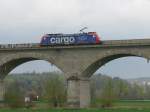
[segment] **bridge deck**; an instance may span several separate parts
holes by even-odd
[[[39,43],[35,43],[21,44],[1,44],[0,46],[0,50],[4,50],[8,49],[6,50],[19,49],[21,48],[26,49],[46,49],[44,48],[48,49],[47,48],[51,49],[55,49],[58,48],[56,49],[60,48],[58,49],[69,48],[80,48],[95,47],[113,47],[117,46],[115,47],[121,46],[119,47],[128,46],[143,46],[143,45],[145,46],[150,45],[150,39],[133,39],[129,40],[112,40],[102,41],[102,43],[101,44],[93,45],[74,45],[58,46],[44,46],[46,47],[40,46],[40,44]]]

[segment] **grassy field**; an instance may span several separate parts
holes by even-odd
[[[148,109],[140,109],[142,110],[138,109],[86,109],[76,110],[72,110],[58,109],[34,109],[36,110],[30,109],[0,109],[0,112],[150,112],[150,110]]]
[[[123,100],[125,101],[121,101],[114,103],[114,108],[122,108],[126,109],[124,108],[128,109],[132,109],[130,108],[135,109],[149,109],[150,110],[150,101],[148,100],[142,101],[138,100],[134,101],[136,100],[129,100],[131,101],[125,100],[127,101]],[[149,112],[150,112],[150,111],[149,111]]]
[[[98,110],[98,108],[86,109],[51,109],[45,108],[44,103],[42,107],[42,105],[43,104],[39,103],[37,108],[28,109],[24,108],[20,109],[0,109],[0,112],[150,112],[150,101],[133,101],[135,100],[131,101],[132,100],[128,101],[127,100],[125,101],[119,101],[115,103],[114,104],[112,108],[103,109],[99,108]]]

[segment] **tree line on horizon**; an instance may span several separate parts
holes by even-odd
[[[39,97],[38,101],[42,102],[46,102],[50,107],[62,107],[66,106],[67,90],[67,83],[65,79],[61,73],[53,72],[49,72],[51,73],[30,73],[14,74],[8,75],[5,79],[6,90],[5,93],[5,100],[6,106],[15,107],[27,106],[24,102],[24,97],[29,96],[33,101],[38,100],[34,97],[37,96]],[[109,76],[100,74],[95,74],[97,75],[93,75],[90,79],[91,95],[91,105],[97,107],[95,106],[107,107],[112,106],[114,101],[121,100],[142,100],[147,99],[145,100],[150,100],[150,88],[149,84],[141,85],[134,83],[132,84],[127,81],[122,79],[118,77],[113,78]],[[33,102],[30,102],[28,106],[34,106]]]

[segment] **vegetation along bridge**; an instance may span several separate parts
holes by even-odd
[[[134,56],[143,57],[149,60],[150,58],[150,39],[138,39],[136,40],[119,40],[107,41],[103,41],[101,45],[96,45],[64,46],[56,46],[42,47],[41,48],[39,44],[18,44],[0,45],[0,96],[0,100],[4,100],[3,96],[4,94],[4,87],[3,80],[7,74],[13,70],[14,68],[23,63],[33,60],[45,60],[55,65],[60,69],[62,70],[67,81],[67,100],[68,106],[73,107],[82,107],[80,108],[88,107],[90,104],[90,96],[89,79],[96,70],[105,64],[112,60],[122,57],[130,56]]]

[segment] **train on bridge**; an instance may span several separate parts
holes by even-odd
[[[40,44],[42,46],[46,46],[61,45],[81,45],[85,44],[83,45],[92,44],[100,44],[101,42],[100,38],[96,32],[87,32],[89,33],[84,33],[68,34],[47,34],[42,37]]]
[[[35,48],[39,47],[54,46],[59,46],[74,45],[91,45],[100,44],[101,42],[100,38],[96,32],[86,32],[88,33],[82,32],[84,33],[67,34],[45,34],[45,35],[41,37],[41,41],[38,43],[21,44],[2,44],[1,43],[0,48],[4,49],[2,48]]]

